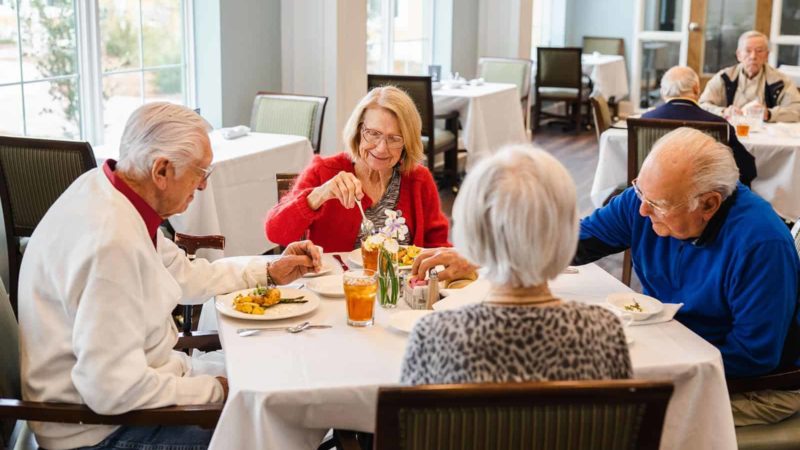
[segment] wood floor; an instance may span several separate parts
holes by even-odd
[[[576,184],[577,200],[579,216],[583,217],[589,215],[595,208],[590,199],[590,193],[598,158],[598,144],[594,130],[584,131],[577,135],[573,132],[562,132],[560,127],[551,127],[543,126],[533,139],[533,145],[548,152],[558,159],[567,168]],[[608,257],[598,261],[599,265],[617,278],[621,278],[622,266],[622,254]],[[440,193],[443,211],[450,217],[455,196],[450,189],[442,189]],[[641,285],[634,273],[631,287],[635,290],[641,292]]]

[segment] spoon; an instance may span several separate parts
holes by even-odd
[[[361,232],[363,235],[367,236],[371,235],[374,229],[374,225],[372,221],[366,218],[361,201],[356,199],[357,206],[358,206],[362,216],[362,221],[360,226]]]
[[[254,335],[259,333],[262,331],[284,330],[290,333],[298,333],[308,329],[311,325],[309,321],[307,321],[297,325],[284,328],[262,328],[242,329],[238,330],[239,337],[246,337]]]

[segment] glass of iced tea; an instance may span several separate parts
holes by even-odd
[[[347,311],[347,319],[348,325],[361,327],[373,325],[374,309],[378,285],[378,279],[375,270],[363,269],[360,270],[349,270],[344,273],[343,280]]]
[[[361,249],[361,253],[363,262],[363,268],[375,271],[377,270],[377,261],[379,252],[381,245],[380,243],[374,243],[369,239],[362,241]]]
[[[745,114],[740,114],[734,113],[732,117],[732,124],[734,125],[737,137],[744,138],[749,137],[750,126],[750,122]]]

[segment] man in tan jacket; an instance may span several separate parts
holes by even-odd
[[[764,120],[770,122],[800,122],[800,93],[791,78],[767,64],[769,45],[767,37],[762,33],[755,31],[748,31],[740,36],[736,53],[739,64],[722,70],[709,81],[699,101],[701,107],[720,116],[729,117],[735,113],[742,113],[753,107],[764,106]]]

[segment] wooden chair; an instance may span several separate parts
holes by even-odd
[[[434,111],[431,80],[431,76],[416,76],[373,74],[368,74],[368,90],[378,87],[387,86],[394,86],[403,90],[409,95],[414,102],[420,115],[422,122],[421,136],[428,167],[433,175],[438,175],[443,185],[448,186],[454,186],[458,184],[458,112],[456,111],[447,114],[437,115]],[[444,168],[442,174],[435,174],[435,156],[444,153]],[[436,128],[435,123],[436,118],[445,120],[445,128]]]
[[[628,149],[627,180],[626,187],[631,185],[631,181],[637,177],[642,164],[657,140],[675,129],[682,127],[689,127],[697,129],[713,137],[718,141],[726,145],[729,143],[729,125],[724,122],[708,122],[654,119],[628,118],[627,122],[628,132]],[[632,274],[632,262],[630,250],[626,250],[624,255],[622,281],[629,286]]]
[[[494,57],[480,57],[479,62],[478,73],[481,78],[488,82],[505,83],[515,84],[517,86],[522,108],[524,125],[526,130],[530,129],[530,101],[531,79],[532,61],[529,59]]]
[[[535,85],[534,130],[538,130],[542,118],[554,118],[563,119],[574,124],[576,133],[580,132],[583,125],[582,107],[585,103],[588,107],[588,99],[592,89],[590,80],[586,76],[586,85],[582,72],[581,59],[582,49],[577,47],[566,47],[562,48],[548,47],[537,47],[537,68]],[[544,101],[564,102],[567,107],[567,113],[563,116],[542,111]]]
[[[597,139],[599,145],[601,134],[611,127],[612,119],[608,103],[604,97],[598,94],[589,98],[592,106],[592,110]]]
[[[320,143],[327,97],[306,95],[276,93],[264,91],[259,91],[255,97],[251,115],[251,131],[304,136],[310,140],[315,155],[320,153]]]
[[[225,244],[225,237],[220,235],[194,236],[176,232],[174,234],[174,241],[176,245],[184,250],[188,259],[193,262],[196,258],[196,251],[202,248],[224,250]],[[196,329],[201,309],[201,305],[183,305],[183,315],[178,316],[179,325],[185,336],[191,336]],[[214,350],[219,349],[218,345]]]
[[[429,385],[379,388],[374,448],[381,450],[432,450],[436,449],[471,450],[495,448],[514,449],[658,449],[667,405],[673,391],[673,383],[632,380],[600,381],[558,381],[554,382]],[[339,432],[336,437],[349,436],[344,432]]]
[[[3,210],[9,268],[9,290],[12,308],[16,315],[17,309],[17,285],[20,266],[23,255],[25,238],[29,238],[46,212],[62,193],[83,173],[97,166],[91,146],[88,142],[68,141],[5,136],[0,136],[0,200]]]
[[[0,353],[0,425],[0,443],[6,443],[8,448],[36,448],[35,440],[25,421],[36,421],[81,424],[128,425],[197,425],[205,427],[215,427],[223,405],[176,406],[145,410],[132,411],[124,414],[111,416],[97,414],[85,405],[74,404],[21,401],[19,355],[18,350],[19,340],[18,324],[4,288],[0,288],[0,342],[4,350]],[[213,339],[206,336],[194,336],[190,337],[180,337],[175,349],[208,348],[208,343]],[[217,349],[220,342],[216,339]]]

